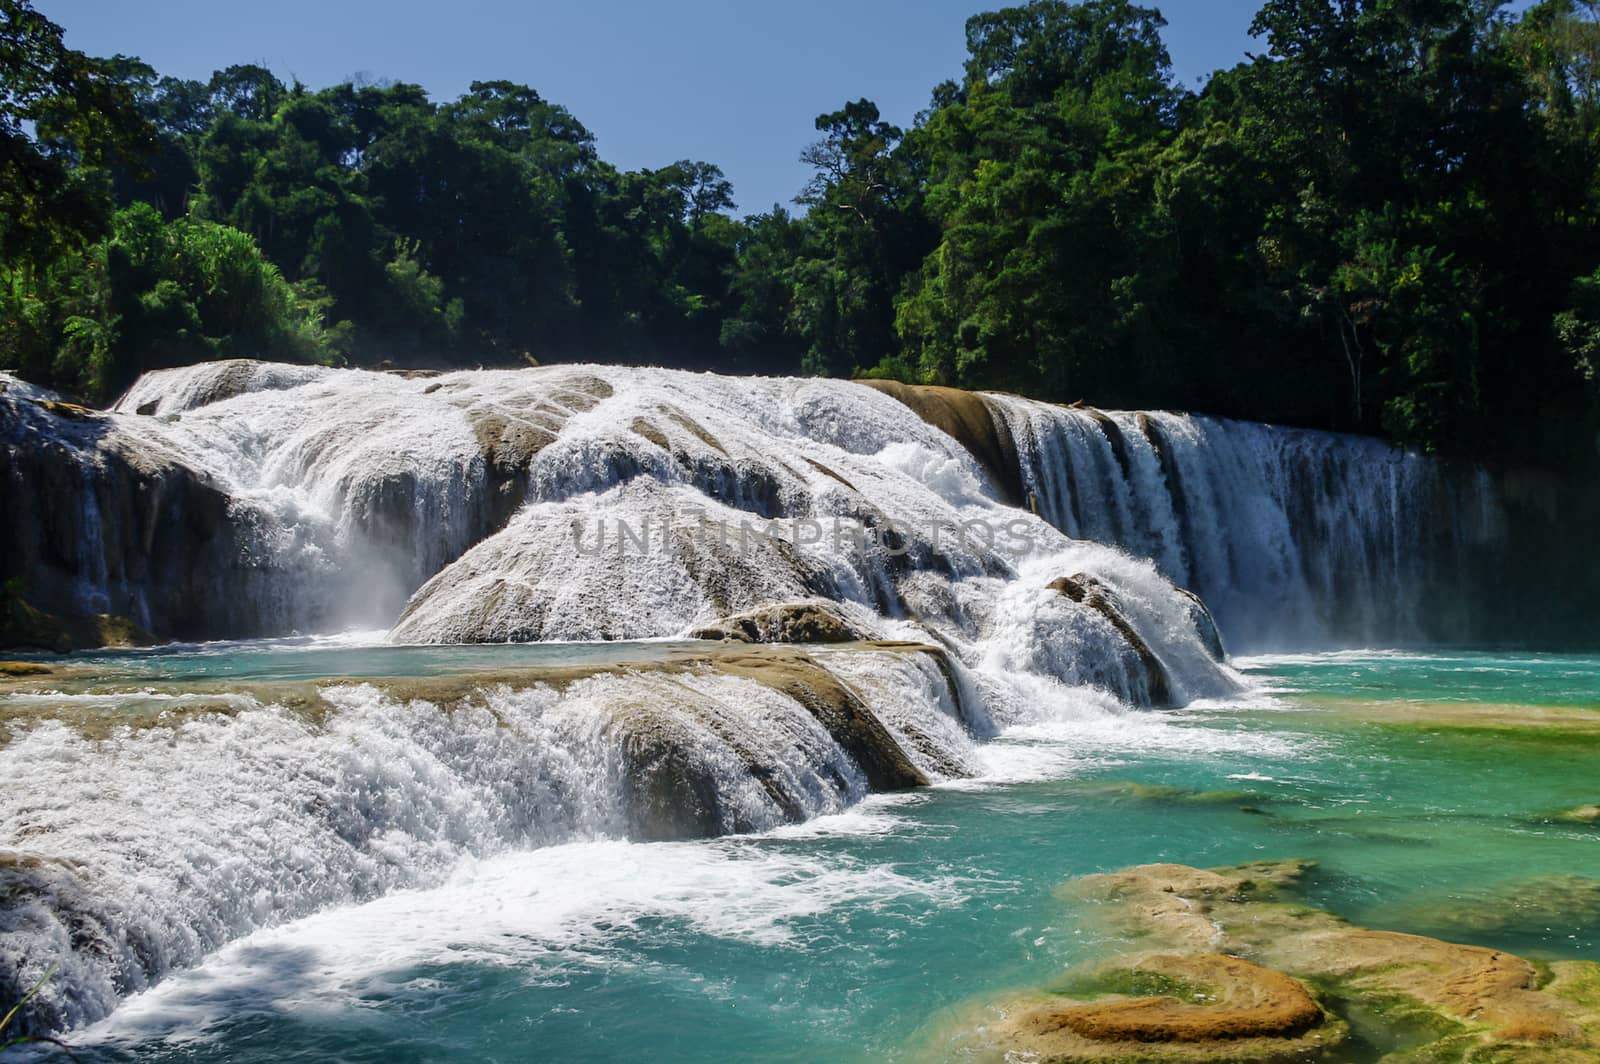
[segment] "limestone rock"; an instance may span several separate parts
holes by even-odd
[[[1146,678],[1146,689],[1150,704],[1158,709],[1172,705],[1172,686],[1165,667],[1149,645],[1128,620],[1112,589],[1094,577],[1080,573],[1072,576],[1057,578],[1046,585],[1052,590],[1101,614],[1119,634],[1137,658]]]
[[[846,619],[837,607],[825,601],[818,600],[765,606],[727,617],[717,623],[694,630],[690,637],[698,639],[727,639],[748,643],[777,643],[818,644],[860,641],[871,638],[871,634]]]
[[[1017,448],[1004,417],[989,406],[981,394],[953,388],[927,385],[911,385],[891,380],[860,380],[859,383],[888,395],[907,406],[926,422],[940,429],[961,443],[986,471],[999,491],[1001,500],[1012,505],[1022,505],[1025,500]]]
[[[1300,980],[1236,957],[1210,953],[1150,956],[1140,961],[1131,974],[1151,974],[1197,988],[1185,1001],[1168,994],[1053,1009],[1035,1021],[1040,1026],[1053,1023],[1093,1041],[1206,1042],[1256,1038],[1294,1038],[1323,1023],[1325,1014]]]
[[[1600,1050],[1600,964],[1556,961],[1547,983],[1532,963],[1503,951],[1399,932],[1353,927],[1333,914],[1294,902],[1293,890],[1311,866],[1290,860],[1210,870],[1167,864],[1148,865],[1074,880],[1063,892],[1085,902],[1113,934],[1178,952],[1136,956],[1111,964],[1111,969],[1167,979],[1187,992],[1083,1002],[1083,989],[1108,985],[1103,972],[1077,976],[1051,1006],[1030,997],[1001,1009],[1023,1019],[986,1028],[989,1043],[1044,1060],[1228,1060],[1289,1059],[1309,1049],[1295,1040],[1320,1029],[1324,1046],[1343,1034],[1337,1019],[1324,1027],[1309,1011],[1349,1002],[1373,1014],[1399,1016],[1435,1035],[1435,1042],[1411,1049],[1419,1059],[1470,1059],[1492,1051],[1495,1060],[1582,1061]],[[1121,1043],[1140,1043],[1138,1052],[1116,1050]],[[1110,1044],[1096,1050],[1084,1042]]]

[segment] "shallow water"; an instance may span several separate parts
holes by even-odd
[[[465,861],[437,888],[400,891],[251,934],[124,1003],[110,1018],[70,1036],[81,1058],[119,1060],[592,1060],[874,1060],[937,1057],[941,1025],[968,1003],[1051,980],[1062,968],[1111,948],[1052,891],[1068,877],[1155,860],[1210,865],[1299,856],[1318,861],[1309,899],[1357,922],[1494,945],[1542,958],[1600,958],[1600,890],[1559,876],[1600,876],[1600,828],[1554,821],[1551,812],[1600,801],[1600,737],[1574,728],[1510,731],[1416,713],[1374,714],[1373,705],[1477,704],[1560,708],[1600,723],[1600,657],[1371,651],[1245,659],[1237,663],[1260,692],[1237,702],[1162,713],[1083,712],[1014,729],[980,748],[985,778],[870,799],[842,814],[756,836],[688,843],[580,842]],[[162,679],[416,674],[510,664],[509,655],[658,654],[658,648],[381,648],[278,645],[197,647],[177,654],[116,654],[93,664]]]
[[[61,687],[66,691],[74,682],[89,686],[123,686],[141,681],[173,683],[227,680],[250,681],[280,681],[348,677],[416,677],[554,665],[584,665],[655,660],[677,648],[697,646],[695,641],[667,640],[601,642],[398,646],[385,643],[383,631],[357,631],[341,635],[163,645],[151,648],[106,650],[76,653],[65,659],[40,654],[17,658],[47,664],[65,660],[77,675]]]

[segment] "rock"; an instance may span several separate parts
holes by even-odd
[[[9,503],[0,513],[0,557],[5,558],[4,579],[15,581],[12,597],[26,599],[25,608],[12,610],[7,617],[12,645],[88,646],[150,641],[150,635],[213,638],[257,634],[233,628],[219,613],[254,614],[251,598],[266,566],[242,547],[240,530],[229,521],[229,496],[205,473],[189,466],[155,438],[124,432],[118,415],[81,414],[60,404],[0,398],[0,488]],[[65,628],[65,638],[44,638],[51,625]]]
[[[1102,800],[1112,801],[1120,799],[1176,805],[1207,806],[1239,806],[1243,803],[1268,803],[1274,800],[1272,796],[1256,792],[1237,790],[1212,790],[1204,791],[1176,786],[1145,784],[1133,781],[1105,780],[1070,781],[1060,785],[1063,790]]]
[[[1047,587],[1075,602],[1082,604],[1100,613],[1120,635],[1135,655],[1145,675],[1146,691],[1150,704],[1157,709],[1172,706],[1172,686],[1165,667],[1149,645],[1126,619],[1113,591],[1101,581],[1082,573],[1052,580]]]
[[[726,799],[733,789],[725,762],[696,755],[709,744],[695,738],[715,737],[714,746],[731,755],[790,821],[803,819],[801,797],[784,766],[758,751],[752,736],[765,725],[759,716],[743,709],[736,713],[684,680],[714,674],[749,680],[787,697],[820,725],[860,771],[872,792],[928,786],[929,777],[856,691],[814,657],[791,646],[710,646],[671,652],[650,660],[589,665],[545,666],[429,677],[351,678],[340,683],[371,685],[398,701],[421,701],[444,707],[471,704],[483,689],[549,687],[565,692],[590,681],[626,680],[601,701],[607,730],[620,742],[630,788],[629,811],[633,837],[650,840],[695,838],[752,831],[771,826],[746,819],[746,810]],[[314,716],[328,712],[318,689],[295,683],[240,685],[234,682],[216,687],[217,692],[248,693],[264,704],[305,704]],[[939,652],[911,644],[828,652],[896,655]],[[211,693],[209,685],[188,685],[186,693]],[[86,720],[79,729],[94,732],[98,723]],[[831,783],[843,792],[849,784],[842,778]],[[113,719],[126,723],[128,715],[119,711]],[[948,763],[939,770],[958,775]]]
[[[48,666],[32,662],[0,661],[0,676],[11,677],[17,677],[47,675],[54,671]]]
[[[1134,966],[1105,973],[1101,980],[1115,987],[1123,984],[1114,977],[1122,976],[1130,988],[1141,989],[1141,983],[1153,983],[1160,995],[1043,1008],[1024,1018],[1024,1022],[1042,1035],[1055,1026],[1092,1041],[1175,1042],[1196,1043],[1268,1038],[1292,1040],[1325,1022],[1326,1016],[1305,985],[1293,977],[1239,958],[1213,953],[1152,955],[1139,960]]]
[[[1535,930],[1556,939],[1564,932],[1579,933],[1600,923],[1600,879],[1563,873],[1511,878],[1495,884],[1452,889],[1448,906],[1429,901],[1412,902],[1382,909],[1382,923],[1449,934],[1500,935]]]
[[[819,600],[766,606],[727,617],[713,625],[695,629],[690,636],[696,639],[727,639],[747,643],[829,644],[860,641],[872,638],[871,634],[852,624],[832,603]]]
[[[229,359],[146,373],[110,408],[113,412],[155,416],[163,420],[174,419],[179,414],[255,392],[293,388],[341,372],[321,366],[242,359]]]
[[[670,404],[662,404],[657,417],[682,430],[712,450],[726,457],[727,452],[723,445],[704,427],[683,411]],[[675,451],[672,440],[659,422],[643,417],[635,417],[630,426],[631,431],[664,450]]]
[[[104,416],[97,411],[81,405],[65,401],[40,399],[34,401],[38,406],[57,416],[80,421],[90,420]]]
[[[743,675],[782,692],[801,704],[826,728],[843,750],[862,768],[873,791],[886,791],[925,786],[931,782],[858,694],[811,658],[800,654],[786,658],[757,654],[726,657],[719,662],[721,672]]]
[[[613,393],[610,384],[598,378],[579,378],[555,389],[535,403],[515,405],[477,402],[462,406],[484,456],[492,503],[487,529],[500,528],[526,498],[526,475],[536,455],[553,442],[571,415],[588,411]],[[437,383],[428,386],[429,395],[446,386]]]
[[[1227,656],[1225,646],[1215,619],[1201,597],[1190,590],[1180,587],[1173,588],[1188,603],[1191,622],[1213,659],[1219,662],[1225,661]]]
[[[0,648],[27,648],[65,653],[74,650],[114,647],[152,646],[161,643],[159,639],[126,617],[101,614],[64,617],[37,609],[17,596],[0,594]],[[31,674],[7,669],[4,674],[13,676]],[[19,669],[25,668],[25,663],[5,663]]]
[[[1549,819],[1560,822],[1590,825],[1600,823],[1600,804],[1588,804],[1557,812],[1550,815]]]
[[[1600,984],[1600,963],[1560,961],[1550,966],[1557,980],[1542,986],[1540,973],[1530,962],[1502,951],[1399,932],[1356,928],[1330,913],[1296,903],[1290,895],[1310,866],[1304,862],[1277,862],[1207,870],[1178,865],[1148,865],[1073,881],[1065,893],[1093,904],[1092,909],[1115,933],[1204,956],[1222,951],[1300,978],[1330,1000],[1354,1003],[1371,1012],[1400,1012],[1438,1034],[1439,1049],[1461,1054],[1473,1046],[1508,1047],[1532,1041],[1548,1044],[1539,1060],[1584,1060],[1600,1049],[1600,998],[1563,993],[1559,988]]]
[[[928,423],[950,435],[978,461],[1000,493],[1001,500],[1011,505],[1023,505],[1025,498],[1017,449],[1004,416],[989,405],[981,394],[947,387],[908,384],[891,380],[859,380],[860,384],[873,388],[901,402]]]

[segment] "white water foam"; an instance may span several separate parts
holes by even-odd
[[[1078,410],[998,394],[988,398],[1003,413],[1018,447],[1023,483],[1044,516],[1070,536],[1113,544],[1155,561],[1164,575],[1202,595],[1233,644],[1254,649],[1418,641],[1452,618],[1439,589],[1462,585],[1477,559],[1472,552],[1503,539],[1506,515],[1490,477],[1481,469],[1460,468],[1368,438],[1161,412],[1137,413]]]
[[[652,924],[648,936],[705,935],[779,950],[806,948],[797,926],[837,907],[913,902],[920,908],[957,905],[965,898],[966,887],[959,878],[916,879],[845,854],[813,855],[731,840],[699,843],[633,844],[617,841],[571,844],[465,863],[443,884],[427,891],[400,891],[364,905],[339,908],[231,943],[201,964],[124,1003],[108,1020],[74,1034],[74,1044],[198,1040],[216,1025],[263,1013],[330,1014],[359,1008],[373,994],[389,995],[428,977],[418,970],[461,964],[516,966],[528,980],[589,965],[610,968],[630,963],[612,945]]]

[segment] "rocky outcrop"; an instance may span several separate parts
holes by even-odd
[[[903,403],[925,421],[957,440],[982,466],[1000,493],[1001,500],[1011,505],[1023,505],[1026,501],[1017,449],[1004,417],[990,407],[981,394],[942,386],[912,385],[890,380],[859,380],[860,384],[873,388]]]
[[[178,417],[186,411],[260,391],[287,389],[315,380],[331,371],[323,367],[270,362],[248,359],[230,359],[209,363],[194,371],[185,371],[184,387],[174,390],[162,388],[163,375],[157,372],[140,378],[115,407],[119,411],[147,416]]]
[[[693,714],[697,722],[716,732],[743,764],[743,769],[794,822],[805,818],[797,796],[786,789],[781,767],[762,760],[740,742],[738,729],[723,721],[717,708],[690,700],[671,707],[630,707],[617,722],[627,733],[623,741],[636,837],[655,840],[700,837],[757,830],[757,824],[741,819],[739,807],[728,802],[729,787],[659,715]],[[868,789],[877,793],[925,786],[931,781],[858,694],[815,661],[803,655],[762,653],[717,656],[712,667],[720,674],[749,679],[798,703],[821,725],[864,776]],[[835,776],[832,784],[847,792],[848,780]]]
[[[1098,612],[1118,633],[1136,658],[1143,673],[1149,703],[1158,709],[1172,705],[1172,685],[1165,667],[1146,641],[1128,620],[1112,589],[1097,578],[1080,573],[1073,576],[1057,578],[1047,586],[1063,596]],[[1220,651],[1220,637],[1215,644]]]
[[[930,781],[859,694],[812,658],[802,654],[789,657],[761,654],[730,656],[720,660],[719,667],[723,673],[747,677],[784,694],[806,708],[862,770],[872,791],[898,790],[927,785]]]
[[[974,1051],[1052,1061],[1284,1061],[1317,1058],[1376,1020],[1379,1044],[1401,1026],[1415,1035],[1394,1059],[1511,1060],[1579,1063],[1600,1051],[1600,963],[1555,961],[1544,974],[1530,962],[1502,951],[1398,932],[1363,929],[1298,901],[1294,892],[1310,865],[1287,860],[1208,870],[1165,863],[1081,878],[1063,889],[1110,933],[1152,950],[1068,973],[1053,994],[1026,994],[985,1010],[958,1041]]]
[[[1213,659],[1219,662],[1226,661],[1227,652],[1218,626],[1209,609],[1201,598],[1193,592],[1181,587],[1175,587],[1176,592],[1186,600],[1191,622]]]
[[[484,532],[501,527],[527,498],[529,471],[536,456],[555,439],[568,418],[574,414],[586,412],[613,393],[610,384],[597,378],[583,378],[556,389],[532,405],[516,406],[471,401],[463,408],[483,454],[491,504]],[[451,394],[447,382],[430,385],[428,394]]]
[[[723,639],[747,643],[825,644],[859,641],[871,638],[872,634],[849,621],[835,605],[818,600],[765,606],[727,617],[715,624],[695,629],[691,634],[691,638],[712,640]]]
[[[0,549],[10,590],[4,639],[12,645],[81,646],[144,640],[141,628],[165,637],[219,635],[214,606],[230,570],[238,572],[239,553],[225,492],[166,448],[119,433],[109,416],[53,401],[0,396],[0,490],[8,501],[0,520]]]
[[[1252,1039],[1292,1040],[1325,1023],[1326,1016],[1305,985],[1293,977],[1242,959],[1214,953],[1152,955],[1142,959],[1134,966],[1100,973],[1109,986],[1121,976],[1135,993],[1142,983],[1167,993],[1037,1010],[1025,1020],[1040,1035],[1047,1034],[1051,1025],[1093,1042],[1213,1043]]]
[[[78,650],[112,647],[139,647],[156,645],[160,640],[127,618],[103,614],[63,617],[36,609],[19,597],[0,591],[0,647],[42,650],[63,653]]]

